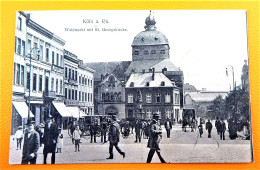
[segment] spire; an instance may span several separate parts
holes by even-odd
[[[145,23],[146,24],[144,28],[147,30],[154,30],[157,28],[155,26],[156,22],[153,15],[152,14],[150,9],[150,13],[148,17],[146,18]]]

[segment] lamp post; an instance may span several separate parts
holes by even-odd
[[[233,84],[233,88],[234,96],[234,112],[232,116],[233,118],[236,111],[236,102],[235,89],[236,87],[235,86],[234,73],[234,69],[232,65],[227,65],[232,68]],[[228,76],[228,69],[226,66],[226,73]]]
[[[29,67],[30,65],[29,78],[29,89],[28,104],[28,116],[27,123],[31,122],[30,121],[30,111],[31,103],[30,105],[31,100],[30,102],[31,98],[31,71],[32,63],[31,65],[32,56],[32,52],[36,50],[37,50],[37,58],[39,56],[39,52],[40,52],[38,47],[35,47],[31,49],[30,52],[30,63]]]

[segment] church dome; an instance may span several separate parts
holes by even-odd
[[[150,15],[146,18],[145,23],[146,24],[144,28],[147,30],[141,32],[136,35],[132,43],[132,46],[151,45],[163,45],[168,44],[168,40],[165,35],[161,32],[157,30],[155,26],[156,22],[153,15],[152,15],[150,10]]]

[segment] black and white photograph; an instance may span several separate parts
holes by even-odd
[[[12,107],[11,129],[9,151],[9,164],[78,164],[101,163],[249,163],[254,161],[253,154],[250,102],[247,25],[247,10],[147,10],[72,10],[42,11],[17,11],[16,16],[14,53],[12,96]]]

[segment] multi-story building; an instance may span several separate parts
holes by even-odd
[[[64,62],[63,55],[63,50],[65,43],[65,41],[51,32],[30,19],[30,15],[28,15],[23,12],[18,12],[16,17],[17,21],[15,36],[14,72],[13,91],[13,106],[12,117],[13,127],[17,127],[17,125],[24,125],[25,119],[27,119],[28,115],[25,110],[29,111],[26,106],[29,105],[32,112],[29,117],[35,117],[36,125],[44,121],[46,114],[50,114],[51,110],[51,104],[52,100],[63,97],[63,66]],[[23,121],[17,119],[19,116],[23,118]],[[27,109],[23,110],[19,109],[21,105],[22,107]],[[44,113],[45,108],[48,108],[48,111]]]

